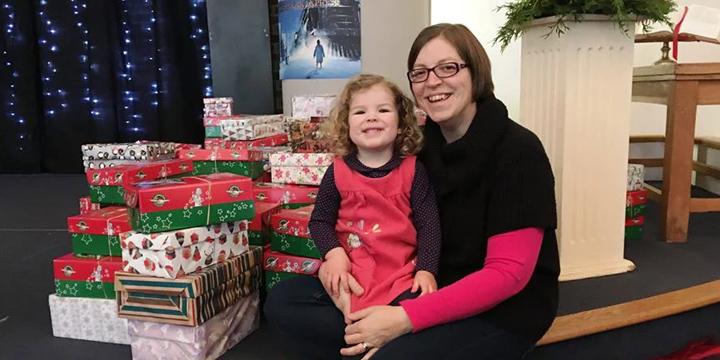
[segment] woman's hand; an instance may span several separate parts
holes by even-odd
[[[414,293],[419,289],[421,290],[420,296],[427,294],[432,293],[437,291],[437,284],[434,275],[427,271],[421,270],[416,272],[416,275],[415,275],[411,292]]]
[[[340,288],[347,292],[352,292],[359,296],[365,291],[350,274],[351,266],[350,260],[342,247],[336,247],[327,253],[318,273],[319,278],[325,289],[332,297],[336,297],[340,295]]]
[[[377,349],[396,338],[412,331],[412,324],[410,320],[402,307],[398,306],[372,306],[349,315],[350,320],[354,322],[345,328],[345,342],[351,346],[341,349],[341,355],[350,356],[361,354],[367,350],[368,352],[363,359],[368,359],[374,354]]]

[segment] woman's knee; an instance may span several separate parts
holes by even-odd
[[[268,293],[263,309],[266,318],[273,323],[291,318],[298,313],[298,308],[306,304],[314,298],[319,289],[324,291],[316,278],[305,276],[300,276],[295,278],[290,279],[280,282],[273,287]]]

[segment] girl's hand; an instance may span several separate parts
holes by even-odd
[[[347,292],[351,292],[358,296],[365,292],[350,273],[351,264],[349,259],[343,248],[338,247],[331,250],[326,254],[324,263],[322,263],[318,273],[319,278],[325,289],[331,297],[339,297],[341,289]]]
[[[411,292],[415,293],[419,288],[421,292],[419,296],[422,296],[426,294],[432,293],[437,291],[437,284],[435,278],[433,274],[427,271],[422,270],[416,272]]]

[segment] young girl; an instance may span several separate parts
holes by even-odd
[[[439,219],[433,191],[424,168],[413,156],[421,149],[422,135],[413,113],[413,103],[392,83],[379,75],[359,75],[347,83],[330,115],[328,131],[338,156],[323,178],[309,226],[313,238],[324,257],[326,270],[320,278],[336,306],[342,311],[347,323],[350,313],[369,306],[395,304],[401,300],[417,296],[437,291],[436,277],[440,252],[440,234]]]

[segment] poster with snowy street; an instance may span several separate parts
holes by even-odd
[[[361,72],[360,19],[360,0],[278,0],[278,21],[280,41],[280,79],[327,79],[348,78]]]

